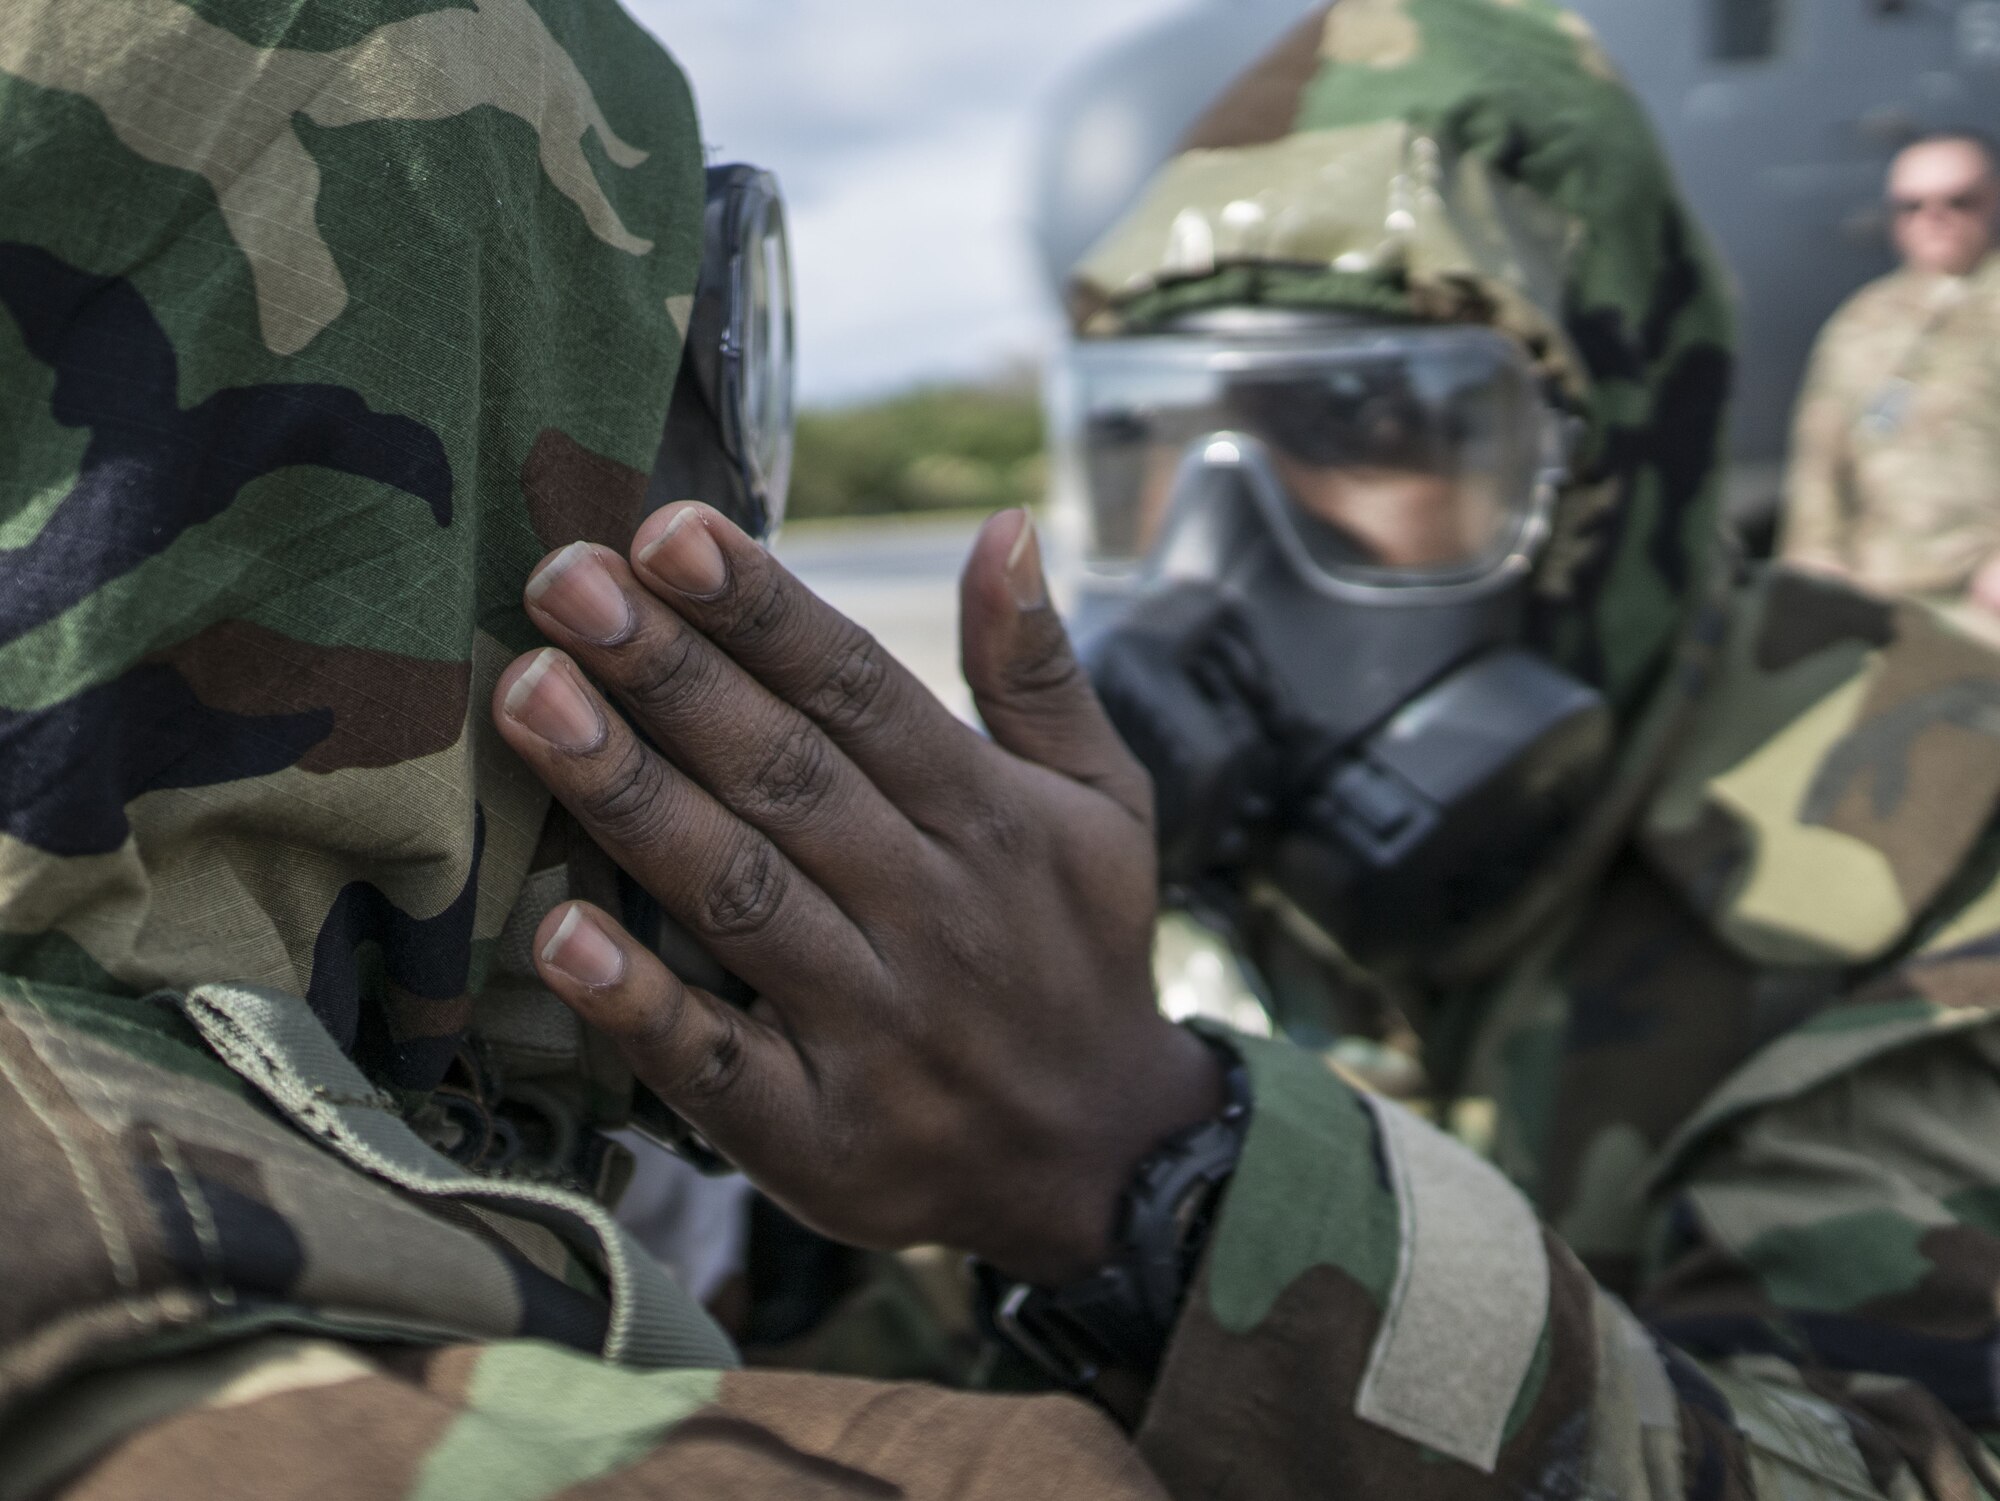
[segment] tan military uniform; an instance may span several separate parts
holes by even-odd
[[[1941,278],[1902,271],[1867,286],[1838,311],[1820,337],[1798,413],[1787,493],[1784,557],[1803,565],[1836,568],[1877,592],[1925,595],[1979,626],[1987,623],[1962,603],[1979,566],[2000,552],[2000,254],[1967,278]]]

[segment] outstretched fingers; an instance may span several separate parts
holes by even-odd
[[[648,741],[734,815],[762,832],[837,901],[854,898],[854,874],[861,869],[907,868],[924,853],[916,830],[815,723],[766,688],[636,579],[621,556],[579,541],[545,559],[526,587],[525,602],[534,622],[626,707]]]
[[[543,922],[536,938],[537,969],[544,983],[582,1019],[615,1042],[639,1079],[725,1152],[754,1156],[764,1141],[795,1139],[809,1110],[813,1082],[789,1039],[766,1023],[702,990],[685,985],[656,956],[635,941],[608,915],[586,903],[572,902],[554,909]]]
[[[495,720],[504,738],[573,814],[591,838],[661,902],[720,962],[782,1006],[801,975],[813,975],[832,994],[846,994],[876,977],[880,964],[867,940],[821,888],[770,841],[638,739],[563,653],[550,647],[510,665],[495,689]]]
[[[664,508],[641,524],[630,552],[635,573],[651,591],[743,669],[812,722],[894,803],[921,825],[949,801],[983,750],[977,738],[872,636],[813,594],[760,546],[710,507],[690,502]]]

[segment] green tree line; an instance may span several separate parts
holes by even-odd
[[[1032,380],[1012,379],[985,384],[930,385],[868,403],[803,411],[798,422],[789,515],[799,519],[891,514],[946,509],[993,509],[1040,502],[1046,481],[1042,411]]]

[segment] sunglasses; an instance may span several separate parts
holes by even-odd
[[[1951,195],[1913,198],[1892,198],[1890,206],[1898,219],[1913,218],[1929,210],[1933,210],[1959,217],[1981,216],[1991,211],[1993,206],[1991,189],[1975,188]]]

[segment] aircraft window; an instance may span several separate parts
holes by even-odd
[[[1774,58],[1778,51],[1783,0],[1710,0],[1711,58],[1723,62],[1753,62]]]

